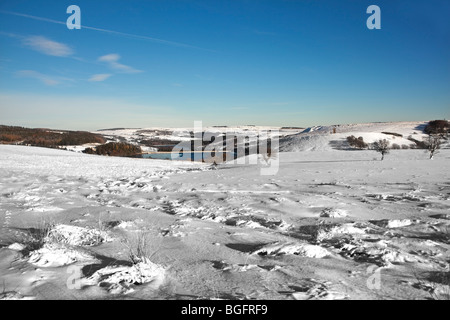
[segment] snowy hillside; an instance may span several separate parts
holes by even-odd
[[[135,129],[110,129],[95,131],[95,133],[103,135],[111,140],[118,141],[125,141],[133,143],[137,143],[143,140],[156,139],[176,141],[189,141],[191,138],[191,132],[194,132],[194,128],[158,128]],[[205,132],[223,134],[232,134],[243,135],[251,137],[255,136],[262,131],[266,132],[277,131],[282,136],[291,135],[302,131],[304,129],[291,129],[269,126],[211,126],[207,127],[202,127],[200,131]],[[196,138],[201,138],[198,131]]]
[[[213,133],[223,133],[241,135],[252,137],[256,136],[262,131],[269,132],[275,130],[280,133],[280,152],[319,151],[342,150],[348,150],[350,147],[345,139],[349,136],[362,137],[366,143],[372,143],[380,139],[387,139],[391,145],[397,144],[399,147],[408,148],[415,147],[415,143],[410,138],[420,141],[427,137],[423,131],[429,121],[417,121],[415,122],[399,122],[377,123],[351,124],[345,124],[329,126],[316,126],[303,129],[289,129],[278,127],[246,126],[226,127],[205,127],[201,130]],[[124,141],[139,144],[144,140],[159,139],[163,141],[186,141],[190,140],[190,134],[195,128],[148,128],[146,129],[114,129],[97,131],[94,133],[100,133],[112,141]],[[142,147],[146,151],[153,151],[145,149],[149,147]],[[195,138],[202,138],[198,134]]]
[[[407,139],[410,136],[417,140],[421,140],[425,137],[423,131],[428,121],[420,122],[402,122],[380,123],[352,124],[329,126],[310,127],[299,133],[287,136],[280,140],[280,152],[287,152],[312,151],[326,151],[336,149],[344,150],[350,148],[345,139],[351,135],[358,137],[362,137],[366,143],[371,143],[380,139],[387,139],[392,144],[414,146],[414,142]]]

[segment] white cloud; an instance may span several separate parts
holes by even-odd
[[[112,76],[111,74],[93,74],[88,81],[93,82],[101,82],[106,80]]]
[[[197,49],[210,51],[214,51],[212,50],[206,49],[195,46],[167,40],[146,36],[131,34],[105,29],[87,26],[83,24],[82,28],[92,30],[98,31],[104,33],[108,33],[120,36],[125,36],[125,37],[151,41],[167,45]],[[66,25],[66,22],[31,15],[14,12],[4,11],[2,9],[2,13],[12,15],[23,17],[40,21],[50,22],[55,24]]]
[[[116,54],[110,54],[102,56],[97,60],[104,62],[116,62],[120,59],[120,55]]]
[[[113,69],[123,73],[139,73],[143,71],[139,70],[138,70],[132,67],[122,64],[118,62],[121,58],[120,55],[116,54],[108,54],[98,58],[98,61],[103,62],[105,62]]]
[[[61,82],[48,76],[32,70],[21,70],[16,73],[17,76],[22,77],[33,78],[38,80],[49,86],[54,86],[60,83]]]
[[[34,50],[44,54],[52,56],[65,57],[69,56],[73,54],[73,50],[68,46],[62,43],[54,41],[42,36],[29,36],[23,39],[24,44]]]

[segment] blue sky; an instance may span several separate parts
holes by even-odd
[[[104,0],[86,1],[0,0],[0,124],[68,129],[93,130],[112,127],[193,126],[193,120],[202,120],[205,125],[247,125],[304,126],[362,122],[428,120],[450,118],[450,2],[446,0],[413,1],[359,0],[231,0],[227,1],[209,0],[108,1]],[[65,24],[68,16],[65,9],[73,3],[81,8],[81,30],[69,30]],[[373,3],[381,8],[381,30],[368,30],[366,8]]]

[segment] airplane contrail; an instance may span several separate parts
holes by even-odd
[[[181,47],[191,48],[210,51],[215,51],[213,50],[207,49],[186,44],[177,42],[160,39],[146,36],[138,35],[127,33],[111,30],[100,28],[93,27],[82,25],[82,28],[96,31],[128,37],[145,40],[151,41],[163,44]],[[66,22],[59,21],[42,17],[35,16],[26,14],[8,11],[0,10],[0,13],[18,16],[31,19],[53,23],[57,24],[66,25]]]

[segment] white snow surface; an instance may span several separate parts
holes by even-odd
[[[54,243],[45,244],[41,249],[31,252],[28,262],[40,267],[59,267],[72,264],[76,262],[95,261],[95,258],[91,255],[85,252],[82,252],[67,246]]]
[[[146,159],[114,157],[91,155],[61,150],[33,147],[10,145],[0,145],[0,161],[2,170],[11,170],[23,172],[41,172],[50,175],[57,175],[83,177],[120,177],[156,174],[163,172],[182,170],[189,168],[200,168],[206,166],[197,162],[156,160],[149,161]]]
[[[53,240],[73,246],[86,246],[97,245],[103,242],[112,241],[107,233],[107,232],[95,229],[90,229],[76,226],[66,225],[61,224],[53,227],[49,232],[48,236],[49,240]]]
[[[349,131],[378,136],[383,130],[412,135],[418,123],[372,124],[372,129],[361,129],[364,125],[355,125],[335,134],[325,133],[326,127],[310,130],[309,146],[297,135],[291,136],[289,145],[294,152],[279,153],[279,171],[273,176],[261,176],[262,164],[219,164],[215,170],[202,163],[95,156],[60,150],[0,145],[0,278],[6,280],[0,298],[61,299],[106,299],[127,297],[139,299],[292,299],[423,299],[445,294],[449,284],[443,283],[450,269],[450,219],[450,150],[441,150],[432,161],[424,150],[393,150],[382,162],[376,152],[335,150],[328,143],[340,133],[343,140]],[[58,231],[40,248],[28,253],[24,249],[42,221],[51,222]],[[82,290],[70,290],[67,286],[71,268],[79,268]],[[368,278],[379,270],[382,278],[382,291],[373,290],[368,285]],[[130,249],[146,255],[146,266],[130,262]],[[141,239],[130,248],[126,239]],[[308,149],[316,152],[296,152]]]

